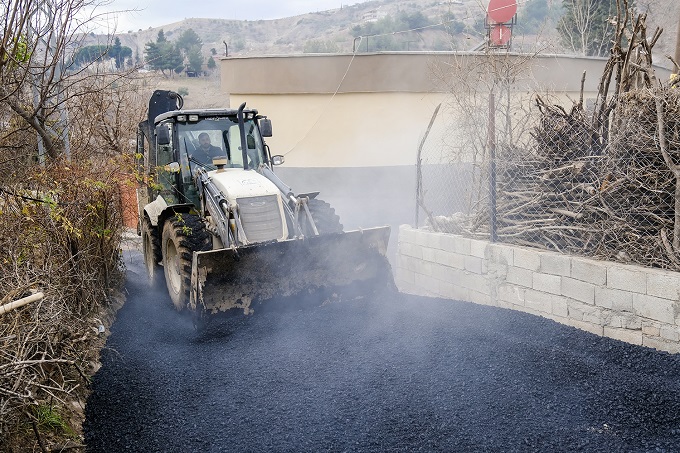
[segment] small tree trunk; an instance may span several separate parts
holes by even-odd
[[[676,170],[675,175],[676,180],[675,183],[675,202],[674,211],[675,209],[674,218],[673,243],[673,248],[676,253],[680,252],[680,174]]]
[[[655,100],[657,119],[658,139],[661,152],[667,166],[673,173],[675,177],[675,190],[674,223],[673,238],[672,242],[674,251],[676,254],[680,252],[680,167],[673,162],[667,149],[667,143],[665,133],[665,123],[663,107],[660,94],[656,94]]]

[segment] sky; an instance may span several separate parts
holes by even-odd
[[[117,13],[112,13],[109,17],[109,26],[115,26],[116,32],[120,33],[164,25],[182,20],[186,18],[210,18],[244,20],[267,20],[338,8],[342,5],[350,5],[361,3],[368,0],[255,0],[248,1],[241,0],[112,0],[100,8],[96,12],[112,11]]]

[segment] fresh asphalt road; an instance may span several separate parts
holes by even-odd
[[[206,331],[196,334],[189,319],[174,311],[165,292],[147,288],[140,253],[127,255],[127,301],[113,325],[86,409],[85,436],[89,452],[285,452],[354,451],[369,452],[414,451],[511,452],[601,451],[605,452],[680,451],[680,357],[603,338],[535,316],[491,307],[404,295],[316,304],[302,309],[281,307],[212,323]]]

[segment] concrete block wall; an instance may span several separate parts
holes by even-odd
[[[398,288],[405,293],[453,299],[523,311],[597,334],[674,353],[680,353],[680,273],[595,260],[534,249],[467,238],[449,234],[432,232],[403,225],[399,229],[396,265],[396,279]]]

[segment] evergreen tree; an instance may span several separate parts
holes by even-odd
[[[107,54],[112,58],[114,58],[115,62],[116,68],[119,69],[124,66],[125,59],[132,56],[132,49],[126,46],[122,46],[120,39],[116,37],[113,45]]]
[[[172,72],[174,69],[176,73],[178,68],[180,68],[180,73],[183,68],[183,58],[178,48],[170,42],[165,42],[161,48],[162,56],[162,66],[161,70],[163,74],[165,74],[164,70],[169,70],[172,76]]]
[[[402,22],[406,27],[401,29],[415,29],[425,27],[430,25],[433,23],[422,12],[418,11],[413,13],[401,12],[398,16],[399,21]]]
[[[191,48],[188,52],[188,56],[189,64],[188,69],[200,73],[202,69],[203,61],[204,63],[204,58],[201,53],[200,47],[196,46]]]
[[[522,35],[539,34],[541,30],[551,18],[551,8],[547,0],[528,0],[525,6],[518,15],[518,19],[516,27],[512,30],[515,36]]]
[[[198,35],[193,29],[190,28],[182,32],[176,43],[177,47],[187,56],[191,50],[197,46],[200,50],[203,44],[202,41]]]
[[[213,70],[216,68],[216,64],[214,58],[211,56],[208,60],[207,65],[208,69]]]
[[[109,55],[116,60],[116,67],[120,69],[120,65],[117,57],[120,52],[122,48],[121,42],[119,38],[120,37],[116,37],[114,43],[114,44],[109,51]]]
[[[105,45],[92,45],[79,48],[74,54],[73,59],[75,64],[79,66],[86,65],[101,59],[105,58],[109,50],[109,47]]]
[[[183,59],[177,46],[167,40],[162,28],[158,33],[156,42],[148,42],[145,46],[145,55],[147,64],[154,70],[160,70],[163,75],[167,75],[165,71],[169,71],[171,76],[173,70],[182,65]]]
[[[147,42],[145,46],[144,52],[146,64],[152,69],[159,70],[161,65],[160,58],[161,55],[159,47],[155,42]]]

